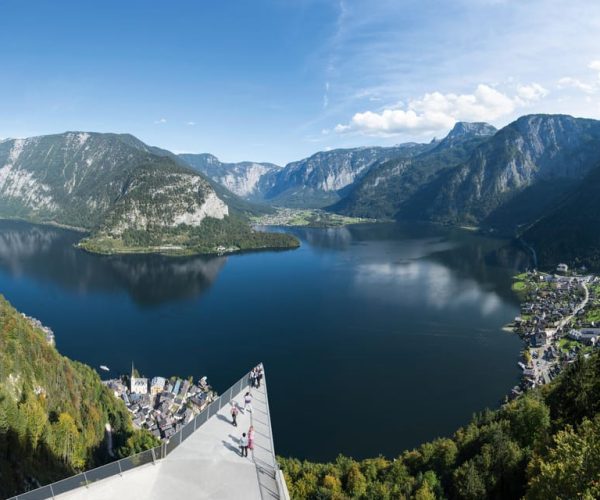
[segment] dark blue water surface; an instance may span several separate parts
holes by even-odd
[[[473,412],[497,404],[517,380],[520,340],[500,329],[518,313],[518,301],[510,290],[511,274],[527,265],[526,256],[503,242],[459,230],[424,226],[370,225],[331,229],[300,229],[292,231],[303,241],[300,250],[253,253],[227,257],[95,256],[73,248],[80,235],[69,231],[14,222],[0,222],[0,291],[22,312],[35,316],[55,331],[58,349],[67,356],[93,366],[109,365],[112,375],[129,371],[132,360],[144,375],[207,375],[217,390],[224,390],[259,360],[266,364],[275,443],[278,454],[324,460],[343,453],[359,458],[381,454],[395,456],[404,449],[451,432],[468,421]]]

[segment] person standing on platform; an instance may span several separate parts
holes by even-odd
[[[247,408],[251,413],[252,411],[252,397],[250,393],[251,392],[247,392],[244,397],[244,411],[245,413]]]
[[[239,445],[241,450],[241,456],[243,457],[247,457],[248,455],[248,438],[246,437],[246,433],[243,433],[242,436],[239,441]]]
[[[253,450],[254,445],[254,441],[255,435],[254,428],[252,425],[249,427],[248,434],[248,449]]]
[[[236,427],[237,427],[237,416],[239,412],[239,411],[235,402],[231,401],[232,408],[231,409],[232,425]]]

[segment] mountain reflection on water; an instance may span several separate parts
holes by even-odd
[[[192,257],[168,258],[158,255],[126,255],[104,256],[91,255],[73,246],[81,238],[81,234],[52,227],[32,225],[13,221],[0,221],[0,269],[15,276],[25,276],[35,280],[44,280],[81,293],[100,291],[108,292],[126,290],[133,300],[141,305],[155,305],[167,301],[197,296],[210,287],[226,262],[227,257]]]
[[[519,372],[516,362],[522,345],[518,337],[503,332],[501,327],[518,314],[518,299],[511,290],[512,275],[529,265],[528,256],[505,241],[440,226],[389,224],[360,225],[329,229],[271,228],[292,232],[302,240],[300,249],[282,252],[254,252],[226,257],[171,258],[157,255],[103,256],[88,254],[73,247],[81,235],[60,229],[15,222],[0,222],[0,291],[21,311],[33,315],[55,330],[58,349],[66,355],[95,367],[109,365],[112,375],[129,371],[132,359],[145,376],[207,376],[217,390],[223,390],[258,361],[264,362],[269,376],[269,396],[278,454],[330,461],[340,452],[357,458],[381,454],[395,456],[404,449],[451,432],[468,421],[472,413],[497,404],[516,382]]]

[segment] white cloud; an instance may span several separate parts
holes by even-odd
[[[558,80],[558,88],[562,89],[569,88],[574,88],[582,91],[589,94],[594,93],[596,90],[595,86],[591,84],[583,82],[581,80],[571,77],[564,77]]]
[[[577,78],[568,76],[559,79],[557,83],[558,88],[561,89],[573,88],[581,91],[587,94],[593,94],[600,90],[600,60],[593,60],[586,66],[590,69],[598,72],[596,80],[590,81],[583,81]]]
[[[537,83],[532,83],[528,85],[522,85],[517,88],[517,92],[519,97],[529,102],[533,101],[537,101],[544,97],[548,95],[548,90],[544,88],[544,87]]]
[[[189,126],[195,126],[196,124],[196,122],[192,121],[188,121],[187,124]]]
[[[154,124],[163,124],[167,122],[167,119],[165,118],[161,118],[159,119],[154,121]]]
[[[547,90],[536,82],[528,85],[522,85],[517,88],[517,95],[511,97],[488,85],[482,84],[478,85],[472,94],[461,94],[434,92],[425,94],[422,98],[410,101],[404,106],[388,108],[378,112],[370,111],[356,113],[348,124],[338,124],[334,130],[339,133],[354,131],[369,135],[391,135],[408,132],[435,132],[451,128],[456,121],[493,121],[514,112],[517,107],[525,106],[542,98],[548,94]]]
[[[593,60],[588,64],[588,68],[595,70],[600,72],[600,60]]]

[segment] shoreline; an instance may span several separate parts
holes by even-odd
[[[557,376],[567,364],[573,361],[580,352],[586,353],[588,348],[584,341],[570,340],[574,332],[591,328],[585,325],[587,321],[580,313],[586,312],[590,296],[588,285],[598,284],[599,277],[593,274],[585,275],[562,275],[533,272],[526,272],[513,276],[514,283],[511,289],[519,297],[521,314],[501,328],[505,332],[518,335],[522,342],[523,347],[517,364],[521,368],[520,383],[511,390],[510,396],[513,397],[534,387],[547,384]],[[565,342],[571,342],[571,349],[564,350]],[[569,307],[565,309],[564,303],[569,303]],[[590,327],[595,328],[593,321]],[[596,345],[591,341],[592,348]]]

